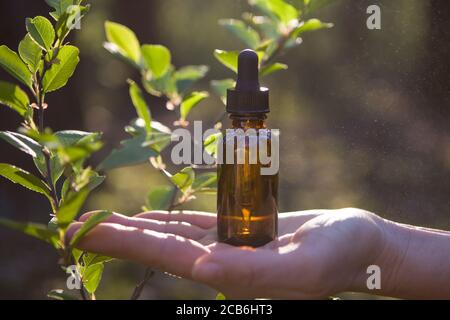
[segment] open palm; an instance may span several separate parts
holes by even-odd
[[[224,293],[227,297],[238,298],[319,298],[342,291],[352,289],[364,267],[371,263],[370,258],[376,259],[384,237],[377,216],[359,209],[343,209],[339,210],[316,210],[279,214],[279,239],[259,248],[236,247],[216,242],[216,214],[187,211],[169,213],[160,211],[144,213],[131,217],[115,214],[99,225],[79,243],[81,249],[122,259],[131,260],[182,277],[202,282]],[[80,222],[73,225],[69,233],[73,235],[90,214],[81,217]]]

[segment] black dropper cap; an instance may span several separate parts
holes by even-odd
[[[266,88],[260,87],[259,80],[259,69],[258,71],[259,59],[255,51],[248,49],[241,51],[238,58],[238,75],[236,85],[234,89],[229,89],[227,93],[227,104],[226,109],[228,113],[239,114],[253,114],[266,113],[270,112],[269,105],[269,90]]]

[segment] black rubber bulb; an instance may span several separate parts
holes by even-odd
[[[226,109],[229,114],[253,114],[266,113],[270,112],[269,103],[269,90],[266,88],[260,87],[259,78],[259,58],[256,52],[247,48],[246,50],[241,51],[238,57],[238,74],[235,88],[231,88],[227,90],[227,98]]]
[[[259,76],[259,69],[258,71],[259,59],[257,54],[255,51],[248,49],[241,51],[238,57],[238,75],[236,85],[236,91],[260,91]]]

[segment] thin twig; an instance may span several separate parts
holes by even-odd
[[[271,63],[276,57],[282,53],[285,48],[286,45],[289,40],[294,32],[295,32],[296,28],[292,28],[290,31],[284,34],[280,37],[278,41],[277,48],[273,51],[271,55],[262,61],[262,66],[265,66]]]
[[[88,298],[87,293],[86,293],[84,285],[81,283],[80,289],[80,293],[82,300],[90,300],[92,299]]]
[[[148,282],[154,274],[154,271],[149,267],[147,267],[145,271],[144,279],[138,284],[133,292],[132,296],[131,296],[130,300],[138,300],[142,293],[144,288]]]
[[[56,209],[60,208],[59,207],[59,202],[58,195],[56,190],[55,185],[52,179],[52,172],[50,160],[50,157],[48,153],[44,151],[44,154],[47,171],[46,179],[49,186],[51,190],[51,193],[55,208]]]
[[[92,300],[89,296],[89,295],[86,291],[83,280],[80,274],[80,288],[79,290],[82,300]],[[79,258],[76,262],[72,256],[71,259],[73,259],[74,263],[74,264],[79,265],[83,258],[86,253],[87,252],[82,252],[82,253]]]
[[[167,212],[168,210],[170,214],[171,213],[177,205],[180,205],[175,201],[177,200],[178,188],[175,186],[174,185],[172,192],[169,206],[168,207]]]
[[[36,100],[38,108],[38,112],[39,132],[42,133],[44,132],[44,118],[45,108],[44,95],[42,87],[42,80],[47,70],[46,64],[44,62],[44,68],[41,77],[35,77],[36,85]],[[43,150],[45,160],[46,168],[46,173],[44,177],[51,190],[51,194],[54,205],[56,211],[59,207],[59,201],[55,186],[52,180],[52,170],[50,160],[50,156],[47,150]]]
[[[42,97],[39,97],[38,100],[38,106],[39,110],[38,112],[39,122],[38,120],[39,126],[39,132],[42,133],[43,133],[44,129],[44,111],[45,109],[43,108]]]
[[[130,300],[138,300],[142,293],[144,288],[147,284],[147,283],[154,274],[154,272],[151,267],[147,267],[145,273],[144,279],[136,286],[130,298]],[[171,200],[169,204],[168,209],[169,213],[173,211],[174,208],[180,205],[180,204],[177,200],[178,189],[175,185],[174,187],[171,196]]]

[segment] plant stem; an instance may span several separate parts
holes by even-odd
[[[86,292],[83,280],[80,274],[80,288],[79,290],[82,300],[94,300],[92,297],[92,299],[90,298],[88,293]],[[75,261],[73,257],[74,256],[70,256],[69,264],[68,262],[67,265],[72,264],[72,263],[78,266],[82,260],[86,252],[83,252],[80,256],[78,260],[79,261]]]
[[[39,129],[40,133],[43,133],[44,129],[44,115],[45,111],[42,105],[44,104],[40,102],[42,100],[41,96],[38,100],[39,100],[38,104],[39,112],[38,110],[39,124]]]
[[[177,197],[178,192],[178,188],[175,186],[174,186],[172,191],[170,203],[168,207],[167,212],[168,210],[170,214],[171,213],[177,205],[176,199]]]
[[[145,273],[144,278],[135,288],[130,298],[130,300],[138,300],[142,293],[144,288],[145,287],[147,283],[154,274],[154,272],[151,267],[147,267]],[[181,204],[177,202],[178,187],[174,186],[172,191],[171,200],[167,210],[170,213],[177,206]]]
[[[52,171],[49,152],[47,150],[43,150],[45,161],[46,169],[46,173],[44,177],[47,183],[51,190],[51,194],[53,201],[55,210],[59,209],[59,201],[56,189],[54,184],[52,180]],[[42,88],[41,83],[38,83],[37,88],[37,94],[36,98],[38,107],[39,108],[38,112],[39,132],[42,133],[44,132],[44,116],[45,112],[44,101],[44,96],[41,89]]]
[[[50,157],[45,151],[44,154],[46,164],[47,172],[47,176],[46,178],[51,190],[51,193],[53,200],[55,208],[58,209],[59,207],[59,201],[56,189],[51,177],[51,173],[52,169],[51,168]]]
[[[151,278],[154,274],[154,272],[149,266],[147,269],[146,267],[144,278],[136,287],[130,299],[131,300],[138,300],[142,293],[144,288],[147,283]]]
[[[282,35],[278,40],[277,46],[275,50],[273,51],[271,55],[262,61],[262,66],[265,66],[269,64],[279,55],[283,52],[288,41],[291,37],[294,32],[295,32],[296,28],[292,28],[290,31]]]
[[[80,293],[82,300],[90,300],[87,295],[83,284],[82,282],[80,288]]]

